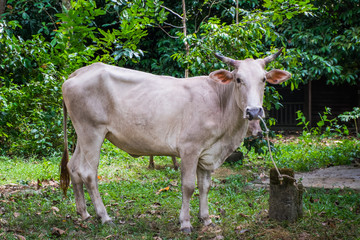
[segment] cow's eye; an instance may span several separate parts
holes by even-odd
[[[264,77],[263,80],[263,82],[266,82],[266,77]]]
[[[242,81],[239,77],[237,78],[236,79],[237,83],[242,83]]]

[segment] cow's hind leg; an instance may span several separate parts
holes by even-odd
[[[212,222],[209,216],[208,205],[208,193],[210,188],[211,182],[211,171],[205,170],[202,169],[198,167],[197,170],[197,180],[199,192],[199,217],[201,221],[203,221],[204,225],[207,226],[211,224],[212,224]]]
[[[72,157],[70,162],[68,166],[71,178],[75,199],[77,212],[81,217],[84,220],[90,218],[90,214],[87,212],[85,199],[84,197],[83,182],[81,177],[77,170],[78,168],[77,163],[81,161],[81,160],[77,158],[81,158],[80,150],[80,146],[77,146],[74,154]]]
[[[171,156],[174,166],[174,169],[177,170],[178,170],[179,166],[178,162],[177,161],[175,156]]]
[[[84,196],[83,197],[82,183],[84,183],[93,203],[97,216],[101,219],[102,223],[111,222],[112,220],[108,215],[99,193],[98,186],[98,177],[97,172],[99,163],[100,153],[101,146],[103,142],[105,134],[95,134],[99,132],[94,129],[87,129],[86,135],[78,134],[78,139],[77,148],[79,148],[78,156],[75,160],[77,161],[69,161],[69,167],[70,173],[75,185],[73,185],[74,189],[75,197],[77,205],[79,202],[77,209],[82,217],[86,219],[87,216],[86,211]]]
[[[153,157],[151,154],[149,157],[149,164],[148,168],[150,169],[154,169],[155,167]]]

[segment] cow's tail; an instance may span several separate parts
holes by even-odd
[[[67,195],[67,190],[69,186],[70,182],[70,177],[67,165],[69,161],[68,145],[67,132],[67,110],[64,100],[63,102],[63,120],[64,140],[64,149],[62,159],[60,165],[60,188],[62,189],[65,196]]]

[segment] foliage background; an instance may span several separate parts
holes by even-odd
[[[181,26],[182,6],[180,2],[110,0],[72,1],[68,9],[61,6],[62,0],[8,0],[0,21],[0,79],[0,136],[1,154],[29,156],[36,155],[41,156],[58,155],[62,147],[62,120],[61,85],[70,73],[81,67],[98,61],[154,73],[183,77],[185,68],[189,68],[191,75],[209,74],[213,70],[227,67],[213,58],[213,52],[218,51],[227,56],[238,59],[250,57],[257,58],[270,54],[282,46],[286,48],[282,57],[270,66],[290,71],[294,77],[289,83],[292,89],[311,80],[325,79],[330,84],[340,84],[346,82],[355,85],[359,80],[359,64],[357,60],[360,51],[359,38],[360,24],[359,19],[360,9],[358,0],[338,1],[333,0],[319,1],[277,0],[253,1],[239,1],[239,22],[236,23],[235,0],[213,1],[186,1],[186,10],[188,35],[184,35]],[[281,96],[269,85],[266,89],[265,108],[281,107],[280,101]],[[189,44],[191,50],[188,54],[184,51],[184,41]],[[70,144],[74,142],[74,132],[71,133]]]

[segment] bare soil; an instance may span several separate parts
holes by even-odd
[[[302,183],[304,187],[323,188],[327,189],[338,188],[349,188],[357,190],[360,190],[360,163],[344,166],[335,166],[302,173],[300,172],[295,174],[295,178]],[[230,175],[241,174],[250,174],[245,170],[242,172],[237,172],[225,167],[221,167],[213,173],[213,177],[220,179],[220,180],[225,178]],[[260,187],[269,185],[269,178],[268,173],[263,172],[259,175],[259,179],[254,181],[253,184]]]
[[[295,173],[295,177],[297,180],[297,182],[301,182],[305,188],[311,187],[316,188],[323,188],[327,189],[338,188],[348,188],[358,190],[360,190],[360,167],[357,165],[349,165],[345,166],[336,166],[320,169],[315,170],[310,172],[300,173]],[[260,180],[253,182],[257,186],[263,186],[269,185],[269,176],[263,176]]]
[[[325,188],[327,189],[332,188],[348,188],[360,190],[360,167],[353,165],[347,166],[336,166],[323,169],[318,169],[314,171],[305,173],[296,173],[295,176],[297,180],[301,179],[302,184],[306,187]]]

